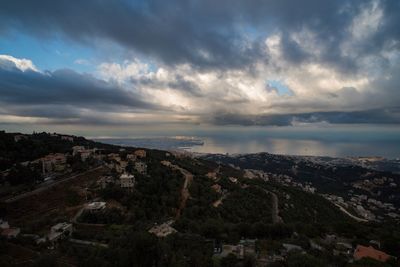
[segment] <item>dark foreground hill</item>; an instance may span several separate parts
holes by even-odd
[[[386,212],[378,213],[374,219],[364,219],[349,203],[345,210],[339,200],[326,197],[331,196],[343,197],[343,202],[350,202],[349,193],[351,189],[353,195],[361,195],[366,190],[367,199],[378,199],[396,204],[393,213],[397,212],[397,198],[388,197],[398,189],[388,184],[397,182],[397,175],[390,173],[374,172],[365,177],[366,171],[357,167],[344,169],[331,167],[325,169],[288,157],[276,157],[268,154],[233,157],[211,155],[201,158],[185,153],[105,145],[87,140],[81,137],[68,138],[44,133],[31,135],[17,141],[14,134],[1,133],[7,138],[2,141],[2,156],[5,169],[18,163],[37,159],[51,153],[71,154],[73,146],[83,146],[100,150],[83,162],[84,170],[76,169],[79,175],[69,178],[68,171],[57,177],[53,186],[36,185],[34,193],[23,193],[20,198],[5,198],[0,208],[0,217],[8,221],[11,226],[21,228],[21,233],[16,239],[0,239],[0,266],[11,266],[23,263],[29,266],[260,266],[395,266],[395,259],[385,263],[369,259],[351,263],[356,245],[372,246],[394,256],[399,256],[400,228],[397,219],[386,216]],[[39,238],[48,236],[50,227],[61,222],[73,225],[73,231],[55,242],[45,238],[43,242],[37,242]],[[124,172],[134,176],[134,186],[129,189],[121,187],[120,179]],[[106,202],[105,208],[94,211],[87,210],[87,203]],[[72,168],[79,158],[74,156],[68,168]],[[381,184],[375,184],[382,176],[388,178]],[[370,180],[373,185],[367,186],[359,181]],[[4,182],[1,187],[11,187]]]

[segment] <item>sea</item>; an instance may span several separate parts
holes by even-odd
[[[94,138],[98,141],[111,144],[158,149],[167,150],[182,150],[200,153],[239,154],[266,152],[274,154],[314,156],[347,157],[383,157],[389,159],[400,159],[400,127],[394,126],[369,126],[321,127],[222,127],[218,128],[175,131],[148,133],[144,136],[131,133],[127,136],[119,137]]]

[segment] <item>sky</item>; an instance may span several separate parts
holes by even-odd
[[[327,127],[365,125],[400,126],[400,0],[339,0],[331,1],[309,0],[298,1],[280,0],[168,0],[107,1],[97,0],[74,1],[68,0],[2,0],[0,4],[0,128],[25,132],[55,129],[59,132],[80,133],[93,136],[102,134],[118,136],[130,129],[152,132],[175,131],[198,128],[233,127],[288,127],[321,125]]]

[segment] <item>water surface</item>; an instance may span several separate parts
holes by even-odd
[[[351,156],[380,156],[388,158],[400,158],[400,127],[364,126],[339,126],[337,127],[235,127],[201,128],[192,130],[172,131],[163,136],[150,133],[146,137],[140,136],[132,136],[120,138],[97,139],[101,141],[114,144],[163,149],[183,149],[195,152],[206,153],[246,153],[267,152],[275,154],[344,157]]]

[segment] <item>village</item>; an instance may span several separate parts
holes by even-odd
[[[105,219],[110,213],[127,214],[126,208],[117,201],[104,199],[104,193],[111,188],[118,188],[127,196],[134,195],[138,176],[142,179],[152,179],[148,165],[150,159],[146,149],[119,148],[113,151],[94,147],[90,148],[81,145],[72,147],[69,153],[52,153],[31,161],[20,163],[26,167],[39,168],[43,180],[30,191],[26,191],[1,199],[7,206],[26,201],[34,204],[38,195],[48,199],[54,198],[54,203],[69,201],[71,193],[63,189],[63,185],[73,182],[72,188],[78,192],[82,200],[61,209],[63,214],[55,224],[45,223],[32,232],[22,221],[27,221],[28,216],[40,217],[43,212],[60,212],[60,207],[44,207],[30,214],[25,207],[21,212],[16,208],[10,215],[10,220],[0,218],[0,234],[3,239],[13,244],[17,240],[28,240],[34,244],[32,248],[40,247],[50,251],[57,250],[61,243],[67,242],[81,246],[109,248],[109,244],[106,240],[92,237],[98,236],[112,225]],[[388,254],[381,250],[380,240],[370,240],[368,244],[357,244],[355,240],[332,233],[319,237],[307,238],[295,232],[290,236],[277,242],[261,238],[240,238],[237,244],[214,238],[205,241],[210,247],[213,256],[217,261],[234,256],[239,262],[251,257],[256,260],[258,266],[267,266],[272,263],[285,261],[293,253],[307,255],[314,250],[320,253],[329,252],[347,262],[352,262],[365,258],[371,258],[383,262],[397,257]],[[244,169],[244,179],[233,176],[227,177],[227,182],[234,186],[247,187],[246,180],[258,179],[267,182],[274,182],[286,187],[296,188],[307,194],[320,195],[334,204],[356,221],[363,222],[384,220],[384,217],[375,216],[371,211],[378,209],[385,211],[384,215],[396,219],[398,212],[391,203],[383,203],[363,195],[349,194],[350,201],[346,201],[341,197],[330,194],[320,194],[311,182],[300,182],[285,174],[281,175],[253,169]],[[146,231],[160,240],[181,234],[175,225],[184,209],[187,200],[191,198],[189,188],[194,176],[189,171],[170,162],[175,157],[186,158],[186,153],[165,152],[165,158],[156,163],[180,174],[186,179],[182,186],[180,207],[176,211],[176,216],[146,225]],[[210,189],[219,195],[219,199],[210,204],[216,209],[223,205],[226,197],[230,195],[230,191],[220,183],[220,166],[205,176],[211,181]],[[88,164],[89,168],[80,174],[73,170],[71,159]],[[278,227],[283,222],[279,215],[278,203],[274,203],[276,211],[271,222]],[[73,143],[73,137],[62,137],[63,139]],[[267,192],[273,196],[278,199],[274,192]],[[20,141],[22,137],[17,137],[14,142]],[[89,177],[82,180],[78,177]],[[90,178],[85,172],[91,173]],[[7,175],[8,170],[2,174]],[[284,197],[290,198],[289,194]]]

